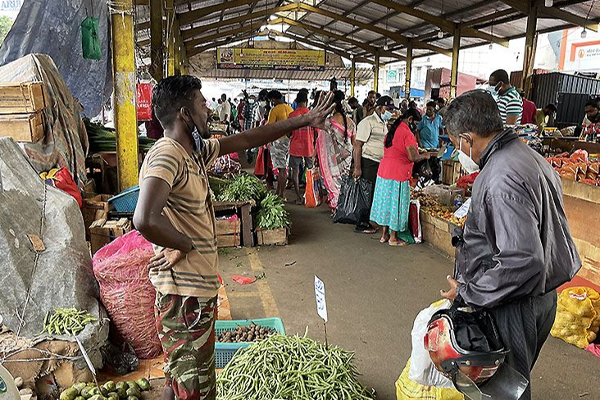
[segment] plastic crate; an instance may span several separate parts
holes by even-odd
[[[112,205],[117,212],[132,213],[134,212],[137,204],[140,190],[138,186],[134,186],[124,191],[108,200],[108,203]]]
[[[282,320],[279,318],[266,318],[262,319],[236,320],[231,321],[217,320],[215,324],[215,330],[217,336],[226,331],[234,331],[239,326],[249,326],[253,323],[264,328],[271,328],[275,329],[277,333],[285,335],[285,329]],[[255,342],[227,343],[215,342],[215,355],[216,369],[223,369],[233,357],[239,349],[247,348]]]

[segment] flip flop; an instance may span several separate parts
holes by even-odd
[[[394,242],[392,242],[391,240],[388,242],[389,246],[396,247],[403,247],[408,245],[408,243],[404,241]]]
[[[380,243],[387,243],[389,240],[390,239],[386,239],[382,238],[380,239]]]

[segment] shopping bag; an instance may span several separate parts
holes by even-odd
[[[65,168],[54,168],[47,172],[40,173],[40,177],[44,180],[47,185],[55,187],[65,192],[73,197],[77,202],[80,208],[84,207],[83,206],[83,202],[82,195],[70,172]]]
[[[319,178],[320,174],[317,168],[316,168],[306,170],[306,179],[305,202],[305,206],[308,208],[314,208],[318,207],[321,203],[320,189],[319,182]]]
[[[464,396],[454,388],[440,388],[421,385],[413,381],[409,377],[409,372],[411,365],[411,360],[409,359],[402,373],[396,383],[396,399],[398,400],[464,400]]]
[[[82,49],[83,57],[87,59],[98,60],[102,59],[102,54],[100,41],[99,36],[99,19],[92,17],[88,17],[81,23],[82,37]]]
[[[427,332],[427,327],[431,318],[437,311],[450,308],[451,304],[449,300],[441,300],[432,304],[420,312],[415,319],[411,334],[412,340],[411,364],[408,377],[413,381],[421,385],[437,387],[438,388],[452,388],[454,387],[451,381],[439,372],[431,360],[429,352],[425,349],[424,342],[424,338]]]
[[[334,223],[354,224],[358,223],[363,215],[369,213],[371,205],[372,193],[372,184],[366,180],[361,178],[357,180],[351,176],[347,176],[343,180],[337,207],[333,220]]]

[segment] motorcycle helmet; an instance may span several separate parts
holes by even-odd
[[[450,309],[437,311],[430,320],[424,340],[425,348],[429,353],[432,361],[438,370],[456,384],[457,376],[460,373],[478,385],[482,384],[490,379],[499,369],[509,351],[504,347],[492,316],[485,311],[469,312],[459,310],[454,304]]]

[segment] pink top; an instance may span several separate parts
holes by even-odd
[[[380,164],[378,171],[378,176],[384,179],[388,179],[403,182],[411,178],[414,163],[410,161],[408,157],[407,146],[417,146],[417,141],[415,136],[404,121],[397,128],[392,142],[392,146],[388,148],[384,148],[384,156]]]

